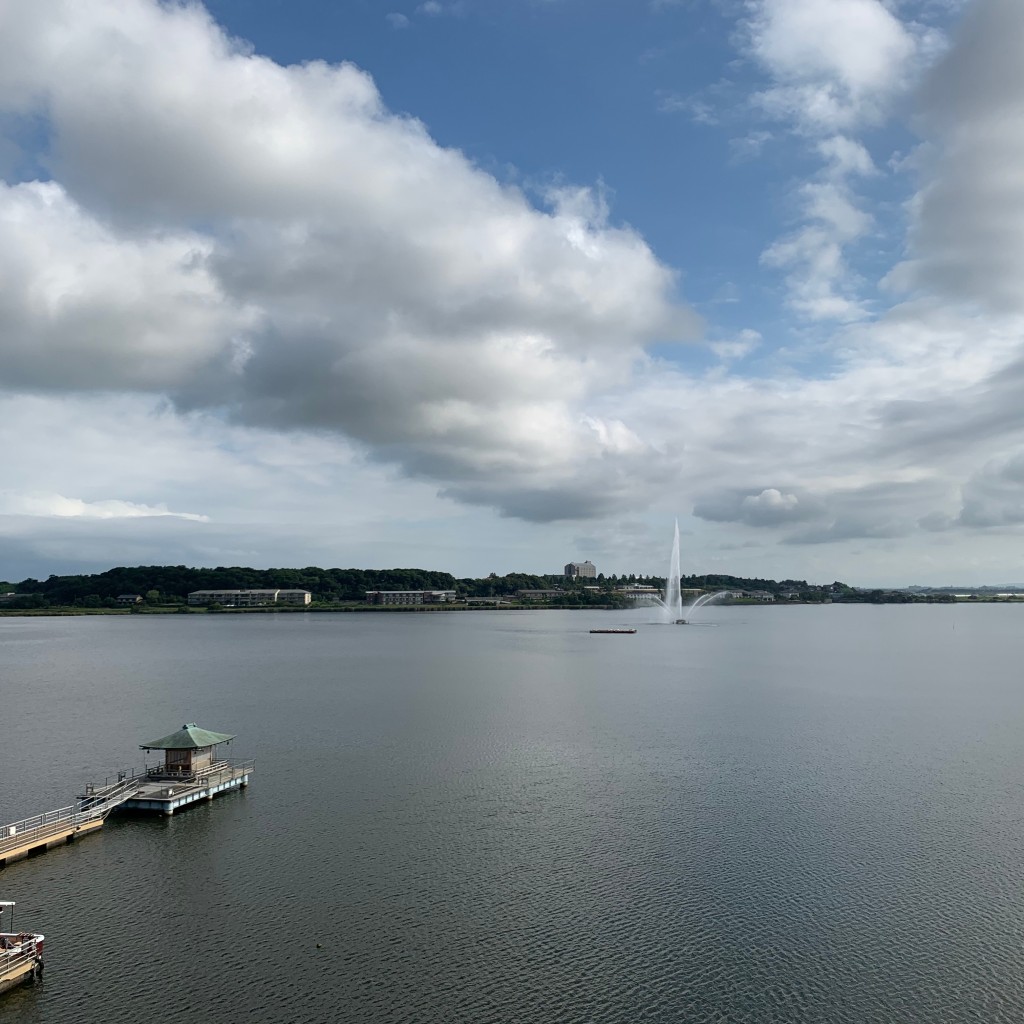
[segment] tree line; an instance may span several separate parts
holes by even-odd
[[[460,597],[511,598],[521,591],[561,591],[552,604],[571,607],[592,604],[617,605],[625,602],[615,589],[630,584],[664,589],[667,580],[660,576],[600,574],[595,578],[568,578],[561,574],[490,574],[486,577],[456,579],[451,573],[414,568],[376,569],[324,569],[320,567],[256,569],[248,567],[193,568],[180,566],[117,567],[98,574],[57,576],[42,581],[31,578],[15,583],[0,583],[0,592],[14,592],[16,596],[5,601],[6,608],[44,608],[49,606],[98,607],[116,606],[119,595],[140,594],[147,604],[184,604],[190,591],[208,589],[303,589],[311,592],[315,603],[362,602],[368,590],[455,590]],[[810,584],[805,580],[773,580],[712,574],[681,577],[681,587],[712,592],[722,590],[760,592],[807,602],[835,601],[880,603],[953,600],[952,595],[857,589],[838,581],[824,585]]]
[[[50,605],[102,606],[123,594],[139,594],[152,603],[184,603],[189,592],[206,589],[302,589],[311,591],[317,601],[364,600],[366,590],[456,589],[456,580],[450,573],[418,569],[363,570],[359,569],[279,568],[262,570],[245,567],[192,568],[184,566],[140,566],[115,568],[99,574],[63,576],[52,575],[46,580],[27,579],[6,588],[22,596],[41,599]]]

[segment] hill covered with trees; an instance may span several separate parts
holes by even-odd
[[[75,576],[52,576],[44,581],[26,579],[8,588],[20,595],[36,595],[50,605],[69,605],[101,606],[107,601],[115,601],[120,594],[139,594],[164,603],[184,602],[189,592],[204,589],[304,589],[312,592],[316,601],[363,601],[366,590],[383,589],[456,589],[456,579],[449,573],[415,569],[363,570],[357,569],[285,568],[264,570],[242,567],[196,568],[183,566],[116,567],[100,574]]]
[[[98,574],[53,576],[44,581],[29,578],[16,583],[0,583],[0,593],[9,593],[2,605],[15,610],[54,607],[100,608],[116,606],[119,594],[141,594],[148,605],[184,605],[191,591],[206,589],[303,589],[311,592],[316,605],[363,602],[367,590],[455,590],[460,598],[509,599],[524,591],[560,591],[549,603],[563,607],[627,605],[627,599],[616,591],[623,586],[638,585],[664,590],[665,578],[656,576],[614,575],[571,579],[559,574],[536,575],[517,573],[458,579],[446,572],[413,568],[377,569],[323,569],[318,567],[261,569],[245,567],[192,568],[184,566],[117,567]],[[858,589],[839,582],[821,585],[790,579],[780,581],[724,575],[691,575],[681,579],[681,587],[712,592],[724,590],[771,597],[783,601],[817,602],[832,601],[883,603],[918,601],[954,600],[953,595]]]

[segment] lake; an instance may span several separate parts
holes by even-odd
[[[19,901],[17,924],[47,933],[46,979],[1,998],[6,1020],[68,1024],[139,1022],[579,1022],[1018,1022],[1024,1018],[1024,795],[1022,791],[1024,608],[1004,605],[834,606],[704,608],[693,626],[659,626],[652,611],[297,614],[0,619],[0,823],[67,804],[83,785],[142,762],[138,744],[192,722],[239,737],[221,754],[257,758],[252,786],[171,818],[113,817],[97,835],[0,870],[0,897]],[[635,624],[637,635],[589,635],[588,628]]]

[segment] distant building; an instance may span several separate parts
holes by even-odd
[[[399,591],[365,591],[366,603],[381,605],[416,605],[450,603],[455,601],[457,597],[455,590],[403,590]]]
[[[588,560],[583,562],[574,562],[566,564],[564,568],[564,576],[573,578],[577,577],[594,578],[597,576],[597,570],[593,563]]]
[[[222,590],[206,589],[188,593],[188,604],[193,606],[217,603],[226,607],[253,607],[275,605],[310,605],[312,596],[310,591],[296,589],[243,589]]]
[[[519,589],[516,593],[517,598],[524,601],[542,601],[565,596],[565,592],[557,589]]]
[[[120,594],[116,599],[118,604],[123,605],[135,605],[143,602],[143,598],[142,595],[136,594]]]

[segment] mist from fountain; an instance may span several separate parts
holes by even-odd
[[[712,594],[704,594],[697,597],[686,609],[686,618],[688,622],[692,620],[693,614],[700,608],[717,600],[717,599],[727,595],[729,591],[720,591]]]

